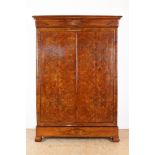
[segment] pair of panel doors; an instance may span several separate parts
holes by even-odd
[[[39,114],[39,125],[48,126],[74,126],[78,125],[87,126],[112,126],[116,124],[114,95],[115,55],[116,32],[114,28],[81,28],[77,29],[57,28],[40,28],[37,30],[38,38],[37,42],[38,50],[38,64],[37,75],[39,83]]]

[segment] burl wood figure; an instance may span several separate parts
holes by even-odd
[[[36,136],[35,141],[40,142],[43,137],[107,137],[111,138],[113,142],[118,142],[119,138],[117,122],[117,33],[118,23],[121,16],[32,16],[35,20],[37,32],[37,109],[37,117]]]

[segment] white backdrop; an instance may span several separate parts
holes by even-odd
[[[26,18],[26,30],[27,44],[26,48],[27,52],[27,66],[26,70],[27,76],[27,99],[26,128],[34,128],[36,124],[36,110],[35,87],[36,82],[35,77],[35,63],[36,55],[35,50],[36,44],[35,26],[33,18],[32,20],[32,15],[121,15],[124,17],[120,20],[120,24],[118,32],[118,124],[119,128],[124,129],[129,128],[129,119],[128,121],[129,113],[129,15],[128,8],[129,10],[128,0],[107,0],[109,1],[101,0],[96,1],[88,0],[79,0],[75,2],[72,0],[60,1],[62,0],[56,0],[55,2],[48,0],[28,0],[26,5],[27,9]]]

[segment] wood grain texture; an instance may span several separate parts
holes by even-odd
[[[39,28],[48,28],[53,27],[51,28],[58,27],[63,27],[61,28],[68,27],[88,27],[118,27],[118,20],[122,17],[120,16],[33,16],[33,17],[36,21],[36,27]]]
[[[103,29],[99,31],[101,32],[96,31],[94,32],[90,31],[78,32],[78,49],[79,63],[78,61],[79,67],[79,81],[78,100],[78,104],[77,113],[78,117],[77,120],[81,122],[95,122],[113,123],[113,106],[114,108],[113,101],[113,56],[114,50],[113,52],[114,46],[113,40],[114,36],[114,30],[112,29]]]
[[[43,136],[44,137],[117,137],[118,133],[118,128],[116,127],[36,127],[37,135],[35,136],[39,137]]]
[[[41,34],[41,47],[42,55],[41,70],[42,68],[41,75],[41,110],[41,121],[43,122],[47,121],[56,122],[75,122],[75,114],[74,116],[75,108],[75,54],[75,32],[64,32],[56,31],[58,32],[50,31],[42,31]]]
[[[117,112],[117,31],[119,16],[35,16],[37,31],[37,118],[36,141],[40,141],[41,133],[46,134],[48,131],[49,136],[63,136],[66,131],[72,133],[71,136],[79,137],[84,136],[89,137],[94,136],[101,137],[105,136],[113,137],[113,141],[118,141]]]

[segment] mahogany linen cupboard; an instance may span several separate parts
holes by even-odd
[[[40,142],[43,137],[110,137],[114,142],[118,142],[119,140],[117,121],[117,33],[118,23],[121,16],[32,16],[35,20],[37,35],[37,111],[36,142]]]

